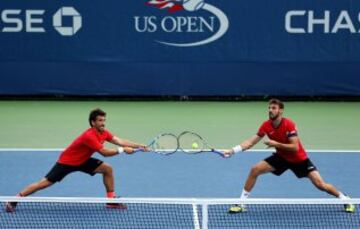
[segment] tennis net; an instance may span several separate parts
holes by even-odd
[[[6,202],[18,202],[15,212],[10,213],[6,212],[4,207],[0,211],[0,228],[124,228],[145,229],[174,228],[193,228],[197,229],[218,228],[346,228],[360,228],[360,215],[357,211],[353,213],[344,213],[343,204],[352,203],[359,209],[360,199],[343,200],[335,199],[250,199],[242,201],[238,199],[200,199],[178,198],[121,198],[117,199],[97,198],[71,198],[49,197],[0,197],[0,203],[4,206]],[[236,214],[228,214],[228,208],[234,204],[246,204],[247,212]],[[116,209],[109,209],[105,207],[105,203],[120,203],[127,203],[128,208],[124,210]]]

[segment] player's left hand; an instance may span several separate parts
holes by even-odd
[[[141,151],[149,152],[151,150],[145,145],[140,145],[139,148]]]
[[[267,140],[263,142],[265,143],[264,144],[268,146],[269,148],[276,147],[278,143],[277,141],[271,140]]]

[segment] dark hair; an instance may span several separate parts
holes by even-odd
[[[91,127],[92,125],[92,121],[96,121],[97,116],[106,116],[106,113],[102,110],[98,108],[95,109],[90,112],[89,119],[89,123]]]
[[[284,109],[284,103],[278,99],[274,98],[272,99],[270,99],[268,103],[269,105],[274,104],[278,105],[280,109]]]

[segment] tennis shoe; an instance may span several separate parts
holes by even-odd
[[[348,213],[355,213],[355,211],[356,209],[354,204],[345,204],[344,207],[344,211]],[[348,197],[350,200],[350,197],[349,196],[345,196]]]
[[[242,213],[246,212],[247,210],[246,206],[242,204],[240,205],[238,204],[230,207],[228,212],[231,214]]]
[[[5,211],[9,213],[15,212],[15,209],[17,205],[17,202],[7,202],[5,206]]]
[[[113,209],[125,209],[123,210],[127,209],[127,205],[123,203],[106,203],[106,208]],[[116,198],[120,198],[118,197],[113,197]]]

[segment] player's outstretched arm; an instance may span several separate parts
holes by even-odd
[[[105,157],[108,157],[116,155],[124,152],[128,154],[134,153],[134,149],[130,147],[119,147],[116,149],[111,149],[103,148],[98,151],[99,153]]]
[[[263,138],[257,135],[253,135],[252,137],[246,140],[239,145],[242,147],[242,151],[243,151],[247,150],[251,148],[259,142],[259,141]]]
[[[131,140],[122,139],[116,136],[114,136],[111,142],[112,143],[116,145],[124,147],[139,148],[146,148],[146,145],[130,141]]]
[[[254,135],[248,139],[244,141],[239,145],[236,146],[231,149],[225,150],[224,153],[226,156],[230,156],[235,153],[241,152],[247,150],[251,148],[259,142],[259,141],[263,138],[257,135]]]

